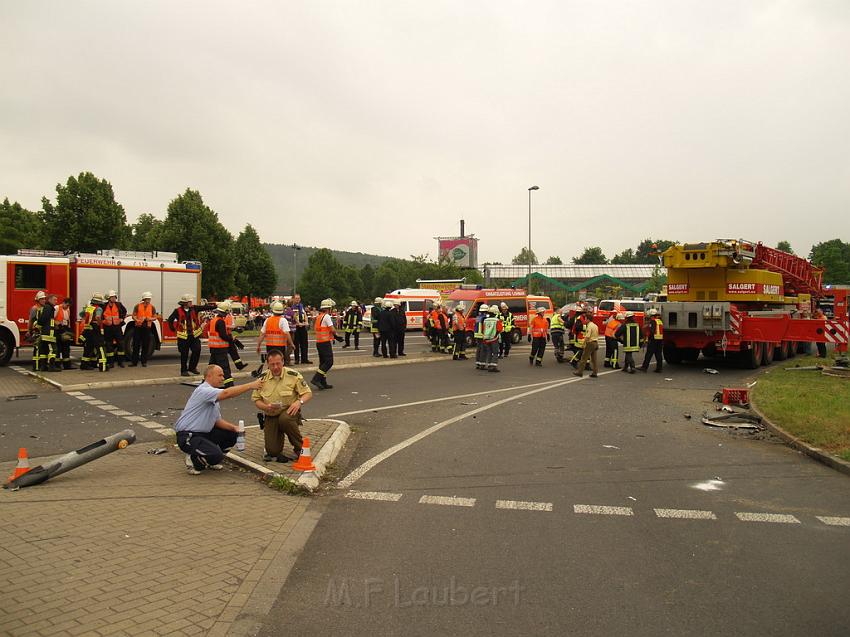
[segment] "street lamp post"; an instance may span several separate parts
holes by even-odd
[[[534,186],[528,188],[528,251],[527,255],[528,265],[528,270],[526,292],[530,292],[531,272],[531,224],[532,202],[532,191],[539,190],[539,186],[534,185]]]
[[[297,252],[302,248],[295,243],[292,244],[293,252],[293,286],[292,295],[294,296],[296,292],[297,272]]]

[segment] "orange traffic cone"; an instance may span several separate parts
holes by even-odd
[[[11,481],[26,473],[30,470],[30,467],[26,448],[19,448],[17,465],[13,472],[7,481]]]
[[[312,461],[309,438],[304,437],[301,453],[296,463],[292,465],[292,468],[299,471],[308,472],[315,472],[316,468]]]

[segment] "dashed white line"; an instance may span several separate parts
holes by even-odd
[[[787,514],[773,514],[765,513],[743,512],[736,512],[735,514],[741,521],[750,522],[764,522],[773,523],[796,524],[800,524],[800,521],[795,516]]]
[[[162,435],[167,436],[173,433],[173,430],[168,428],[163,428],[155,430]]]
[[[120,408],[116,406],[108,404],[103,404],[105,405],[98,405],[98,406],[101,410],[113,412],[121,410],[120,409]]]
[[[83,392],[75,391],[71,391],[73,392],[67,392],[67,395],[78,397],[80,397],[84,396]]]
[[[711,511],[695,510],[671,509],[662,509],[656,508],[654,510],[658,518],[683,519],[716,520],[717,518],[715,514]]]
[[[526,510],[535,511],[542,511],[551,512],[553,509],[553,504],[546,502],[520,501],[510,500],[497,500],[494,508],[501,509]]]
[[[88,402],[98,400],[94,397],[89,395],[83,394],[81,394],[75,397],[83,401]]]
[[[160,429],[160,427],[159,423],[146,422],[142,422],[138,424],[140,424],[145,427],[151,429]]]
[[[850,517],[817,516],[815,516],[818,520],[825,524],[833,526],[846,526],[850,527]]]
[[[573,507],[575,513],[589,514],[608,515],[630,516],[634,515],[632,508],[628,507],[607,506],[593,505],[583,505],[577,504]]]
[[[131,415],[130,412],[124,411],[119,408],[117,411],[113,411],[113,415],[120,416],[127,416]]]
[[[98,400],[92,400],[94,401],[89,401],[89,403],[87,404],[98,406],[104,405],[108,404],[104,401]]]
[[[146,419],[148,418],[134,415],[125,415],[127,416],[123,416],[125,420],[127,420],[131,422],[143,422],[148,420]]]
[[[421,504],[430,504],[450,506],[456,506],[471,507],[475,506],[476,500],[475,498],[462,498],[454,496],[441,496],[423,495],[418,502]]]
[[[388,501],[396,502],[401,499],[402,495],[401,493],[378,492],[370,491],[356,491],[352,490],[347,493],[345,497],[348,498],[365,500]]]

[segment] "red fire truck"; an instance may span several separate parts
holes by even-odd
[[[17,255],[0,255],[0,365],[8,364],[14,350],[27,340],[28,317],[36,292],[40,290],[57,295],[60,300],[67,297],[71,299],[71,315],[77,318],[94,293],[106,294],[109,290],[115,290],[129,312],[124,324],[125,348],[130,345],[134,324],[129,315],[144,293],[150,291],[155,308],[166,316],[176,307],[181,294],[192,294],[197,302],[201,289],[201,263],[192,261],[178,262],[176,253],[164,252],[145,253],[113,250],[100,251],[96,254],[76,254],[66,255],[56,252],[23,250]],[[164,343],[177,338],[158,316],[149,356]],[[75,334],[80,334],[78,325]]]
[[[464,302],[467,334],[467,341],[472,341],[478,309],[483,303],[488,305],[506,303],[514,319],[514,327],[511,335],[513,343],[517,343],[527,334],[529,315],[534,316],[536,309],[541,306],[545,308],[545,317],[550,321],[553,313],[553,304],[550,297],[530,295],[523,289],[457,289],[449,292],[446,304],[450,314],[459,303]]]

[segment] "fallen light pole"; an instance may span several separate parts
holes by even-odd
[[[13,490],[43,483],[50,479],[116,451],[125,448],[136,440],[135,432],[129,428],[125,430],[111,435],[86,446],[66,454],[49,463],[45,466],[39,465],[5,484],[2,488]]]

